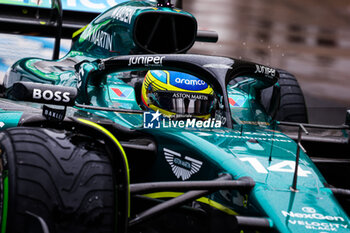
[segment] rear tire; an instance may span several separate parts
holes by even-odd
[[[78,136],[71,133],[38,128],[12,128],[0,133],[1,184],[1,207],[5,207],[0,211],[3,228],[6,223],[6,232],[16,233],[29,232],[43,232],[33,216],[38,216],[45,222],[51,233],[113,232],[115,220],[115,195],[111,164],[101,144],[88,137]],[[5,196],[8,191],[8,202],[4,203],[3,197]],[[6,178],[8,182],[8,187],[6,187]],[[4,217],[8,216],[5,223]]]
[[[275,116],[275,119],[279,121],[286,121],[293,122],[308,123],[307,109],[303,93],[296,78],[291,74],[283,70],[278,70],[280,77],[278,81],[280,88],[280,95],[279,106]],[[261,101],[265,108],[265,109],[269,109],[270,104],[272,100],[273,87],[265,89],[261,91]]]

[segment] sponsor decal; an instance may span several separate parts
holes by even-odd
[[[208,84],[206,82],[191,75],[189,75],[185,73],[175,72],[171,72],[171,75],[170,84],[176,87],[187,90],[198,91],[208,88]]]
[[[203,80],[183,79],[182,79],[178,77],[175,79],[175,83],[179,84],[194,85],[204,86],[206,84]]]
[[[49,90],[45,90],[43,91],[39,89],[34,88],[33,91],[33,96],[32,94],[33,99],[43,100],[50,101],[61,102],[67,103],[71,100],[69,96],[70,94],[69,92],[53,91]]]
[[[174,174],[178,179],[186,180],[190,178],[191,176],[199,171],[203,163],[200,161],[192,158],[188,156],[184,156],[177,152],[165,148],[163,149],[166,161],[168,162],[171,167]]]
[[[275,69],[260,65],[256,65],[256,69],[255,73],[263,74],[267,77],[274,78],[276,74],[276,70]]]
[[[200,94],[190,93],[176,92],[175,94],[174,92],[172,98],[177,98],[190,99],[203,100],[207,100],[209,99],[208,95],[204,95]]]
[[[289,220],[288,222],[293,225],[297,225],[304,226],[306,229],[311,230],[315,230],[320,231],[320,230],[324,231],[328,231],[326,232],[320,232],[323,233],[328,233],[329,230],[330,231],[338,231],[338,229],[348,229],[348,225],[344,224],[331,223],[323,222],[308,221],[296,220]]]
[[[96,45],[109,51],[112,51],[113,44],[113,40],[112,35],[109,34],[109,33],[102,31],[104,30],[99,30],[100,26],[101,25],[93,25],[95,26],[89,25],[84,31],[81,36],[81,39],[87,40]]]
[[[295,218],[305,219],[318,220],[336,221],[340,221],[344,222],[345,221],[342,217],[338,216],[322,215],[324,214],[316,213],[302,213],[294,212],[290,211],[290,212],[285,211],[281,211],[282,215],[285,217],[290,216],[288,217]]]
[[[0,128],[2,128],[6,125],[5,124],[4,122],[0,122]]]
[[[236,96],[233,98],[230,97],[229,100],[230,105],[234,107],[242,107],[244,104],[246,100],[246,98],[241,96]]]
[[[62,121],[64,119],[66,112],[66,111],[64,108],[63,110],[51,108],[45,105],[43,107],[43,112],[42,114],[47,120],[52,121]]]
[[[343,222],[345,222],[344,218],[339,216],[326,215],[318,213],[317,213],[316,209],[315,209],[311,207],[303,207],[301,212],[295,212],[291,211],[289,212],[285,211],[281,211],[282,215],[285,217],[289,218],[288,222],[289,224],[302,226],[309,230],[326,231],[338,231],[338,229],[348,229],[348,225],[347,224],[343,224]],[[328,221],[326,222],[322,222],[322,220]]]
[[[316,213],[316,210],[314,208],[310,207],[303,207],[302,210],[303,212],[308,213]]]
[[[128,66],[135,65],[153,66],[161,66],[164,58],[166,57],[164,56],[137,56],[129,58],[129,61]]]
[[[122,22],[129,24],[131,23],[132,17],[137,9],[129,7],[123,6],[125,7],[117,7],[112,14],[112,18],[113,18]]]
[[[207,64],[202,67],[210,68],[223,69],[232,69],[232,67],[228,65],[222,64]]]
[[[114,93],[120,98],[125,99],[131,99],[129,98],[132,93],[133,93],[133,89],[131,88],[123,88],[119,87],[121,88],[111,88],[111,89],[113,92]]]

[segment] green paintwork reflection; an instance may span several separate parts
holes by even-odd
[[[278,228],[280,232],[349,232],[349,219],[344,212],[338,205],[333,195],[329,189],[321,188],[319,190],[311,189],[302,189],[298,192],[293,192],[281,191],[269,188],[266,188],[266,186],[258,185],[252,195],[253,197],[260,206],[267,213]],[[275,214],[268,214],[271,212]]]
[[[178,129],[156,130],[150,132],[161,142],[159,156],[158,166],[160,170],[151,179],[161,180],[165,177],[171,180],[176,180],[172,173],[170,166],[164,160],[164,155],[162,148],[169,148],[177,152],[191,157],[211,166],[194,175],[190,179],[209,179],[212,170],[219,172],[228,172],[236,179],[246,176],[252,177],[257,183],[249,198],[247,207],[238,203],[244,199],[239,192],[230,192],[225,195],[221,192],[210,196],[210,199],[222,204],[241,214],[255,215],[263,212],[267,216],[273,220],[280,232],[307,232],[311,229],[315,229],[315,225],[324,230],[337,228],[337,232],[345,232],[349,224],[349,219],[338,204],[330,190],[325,188],[323,184],[325,181],[322,176],[305,153],[301,153],[300,162],[300,168],[304,172],[299,172],[298,187],[299,192],[294,194],[290,190],[294,171],[292,165],[295,159],[296,144],[286,136],[277,132],[267,131],[258,126],[247,126],[243,133],[235,129],[199,130],[182,130]],[[247,140],[252,138],[258,140],[260,147],[247,147]],[[309,211],[315,211],[316,215],[304,215],[307,217],[296,217],[306,213],[302,209],[309,206]],[[256,159],[260,162],[261,168],[252,166],[249,159]],[[268,159],[271,149],[273,145],[271,161]],[[287,218],[290,214],[294,218]],[[332,217],[323,217],[321,216],[334,216]],[[228,195],[231,201],[227,200]],[[297,198],[292,199],[293,195]],[[337,220],[328,220],[324,218]]]
[[[8,128],[15,127],[17,126],[23,113],[21,112],[13,111],[15,112],[7,111],[0,111],[0,130],[3,130]]]

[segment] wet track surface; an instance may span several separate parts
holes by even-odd
[[[308,107],[310,122],[319,123],[342,124],[345,119],[345,109],[350,106],[350,2],[346,0],[267,0],[263,1],[259,0],[192,0],[183,2],[183,8],[192,13],[197,18],[200,29],[211,29],[217,31],[219,35],[219,40],[217,44],[197,43],[190,52],[228,56],[257,62],[286,70],[294,74],[298,79],[305,96]]]

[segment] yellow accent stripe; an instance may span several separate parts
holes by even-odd
[[[78,30],[73,33],[72,38],[74,38],[80,34],[85,30],[88,25],[87,25],[82,28]]]
[[[78,118],[79,121],[83,123],[87,124],[94,127],[98,129],[110,137],[116,144],[119,148],[122,153],[122,156],[123,154],[126,165],[127,172],[128,190],[130,186],[130,181],[129,168],[128,161],[127,157],[123,148],[119,142],[114,136],[113,134],[112,134],[106,129],[100,125],[97,124],[93,122],[89,121],[85,119]],[[129,197],[127,198],[129,199],[128,204],[128,217],[130,217],[130,192],[128,192]]]
[[[170,75],[168,71],[164,70],[163,70],[166,74],[167,76],[166,81],[169,86],[170,83]]]
[[[205,197],[202,197],[198,199],[195,201],[201,202],[219,210],[231,215],[239,215],[238,213],[219,203],[210,199]],[[156,193],[144,194],[144,196],[151,198],[157,199],[158,198],[175,198],[185,193],[177,192],[158,192]]]

